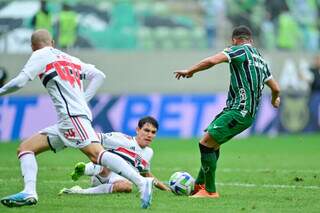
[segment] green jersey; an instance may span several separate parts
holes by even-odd
[[[242,45],[238,45],[227,48],[222,52],[229,58],[229,66],[231,74],[230,84],[229,89],[228,96],[226,104],[228,109],[235,109],[240,110],[243,115],[249,112],[252,117],[254,118],[256,114],[261,97],[262,91],[264,87],[264,83],[268,80],[272,78],[270,71],[266,62],[256,48],[255,48],[249,44]]]

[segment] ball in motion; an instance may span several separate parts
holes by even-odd
[[[178,172],[174,172],[176,173],[172,174],[169,180],[169,186],[172,192],[177,195],[190,195],[194,188],[195,179],[188,173],[186,172],[180,171]]]

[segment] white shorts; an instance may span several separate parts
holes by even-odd
[[[83,148],[92,143],[93,142],[99,142],[99,138],[94,130],[90,121],[84,117],[72,117],[73,128],[65,129],[59,129],[57,124],[46,128],[40,131],[40,134],[47,134],[48,138],[48,142],[51,149],[55,152],[57,152],[67,147],[78,148]]]

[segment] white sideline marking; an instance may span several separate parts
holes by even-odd
[[[251,173],[291,173],[309,173],[320,174],[320,170],[319,169],[311,170],[313,169],[303,170],[296,170],[280,169],[272,168],[254,169],[249,169],[231,168],[219,168],[218,166],[217,170],[218,174],[219,172],[230,173],[236,172]],[[186,168],[173,168],[172,171],[184,171],[185,169]],[[153,168],[154,171],[161,171],[166,170],[168,169],[157,168]]]
[[[223,168],[219,169],[218,167],[217,171],[220,172],[227,172],[225,173],[231,172],[229,173],[236,172],[244,172],[248,173],[257,172],[257,173],[264,172],[272,172],[289,173],[320,173],[320,170],[310,170],[312,169],[306,170],[296,170],[278,169],[274,169],[269,168],[261,169],[246,169],[228,168]]]
[[[241,187],[248,188],[266,188],[285,189],[307,189],[320,190],[320,186],[307,185],[303,186],[295,185],[291,185],[271,184],[261,184],[263,185],[246,183],[228,182],[230,183],[217,182],[216,185],[223,186]],[[67,184],[67,185],[71,184],[75,185],[88,183],[89,180],[84,178],[84,179],[74,182],[70,180],[61,181],[51,180],[42,180],[38,181],[41,183],[50,184]],[[0,179],[0,184],[5,183],[12,182],[16,183],[17,181],[21,181],[21,178],[11,178],[9,179]]]
[[[56,167],[52,166],[52,167],[41,166],[40,165],[39,170],[51,170],[52,172],[53,168],[55,170],[68,170],[69,168],[70,172],[73,171],[73,167],[72,166],[68,168],[69,167]],[[10,166],[6,167],[0,167],[0,171],[5,171],[20,170],[20,167],[18,163],[17,166],[11,167]]]
[[[312,189],[319,190],[320,188],[320,186],[307,186],[289,185],[271,184],[264,184],[260,185],[256,184],[236,183],[226,183],[218,182],[217,185],[224,186],[234,186],[238,187],[253,188],[274,188],[291,189]]]
[[[251,173],[277,173],[311,173],[320,174],[320,170],[310,170],[312,169],[304,170],[293,170],[269,168],[257,169],[250,169],[230,168],[219,168],[218,166],[217,170],[218,174],[219,172],[230,173],[236,172]],[[66,167],[50,167],[42,166],[38,169],[43,170],[53,170],[51,169],[58,170],[68,170],[68,168]],[[0,171],[5,171],[20,170],[20,168],[18,165],[15,167],[1,167],[0,165]],[[182,171],[185,169],[181,168],[173,168],[172,171]],[[162,171],[165,169],[159,168],[155,168],[153,170],[158,171]],[[69,170],[72,171],[74,167],[70,167]]]
[[[52,180],[39,180],[38,183],[42,183],[55,184],[69,184],[78,185],[80,183],[89,183],[90,180],[85,178],[84,178],[81,180],[75,181],[75,182],[71,180],[60,181]],[[24,179],[20,178],[11,178],[9,179],[0,179],[0,183],[6,182],[4,183],[13,182],[15,183],[19,181],[21,182]]]

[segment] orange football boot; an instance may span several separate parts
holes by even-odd
[[[205,189],[205,184],[196,184],[194,185],[194,189],[191,194],[192,195],[193,195],[200,191],[201,189]]]
[[[216,192],[208,192],[204,189],[200,189],[197,193],[189,197],[194,198],[218,198],[219,196],[220,195]]]

